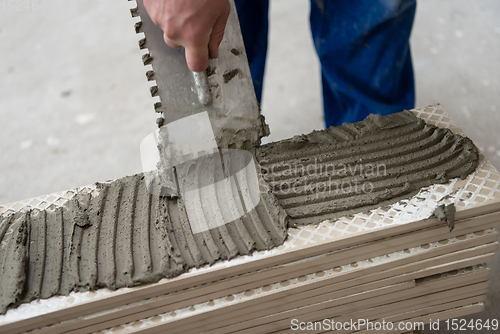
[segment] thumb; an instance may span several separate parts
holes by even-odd
[[[200,72],[206,70],[209,64],[208,59],[209,59],[208,54],[208,47],[203,48],[189,47],[185,47],[185,55],[187,64],[191,71],[196,72]]]

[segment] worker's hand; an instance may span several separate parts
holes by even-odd
[[[228,0],[143,0],[146,9],[153,22],[163,30],[165,42],[170,46],[176,48],[183,46],[185,49],[187,63],[190,69],[195,72],[204,71],[208,66],[208,57],[217,58],[218,54],[218,47],[222,40],[226,23],[230,12],[230,5]]]

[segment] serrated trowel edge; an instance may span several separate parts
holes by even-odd
[[[210,60],[210,65],[206,72],[208,77],[212,100],[211,105],[206,106],[199,102],[194,79],[186,64],[184,53],[184,49],[173,49],[166,45],[163,39],[163,31],[152,22],[145,9],[142,0],[136,0],[136,6],[130,10],[132,17],[141,17],[134,24],[135,32],[142,35],[138,43],[140,49],[146,51],[142,58],[143,64],[148,67],[145,78],[153,83],[150,92],[154,100],[154,108],[156,112],[163,113],[166,124],[196,113],[208,111],[219,148],[235,148],[252,149],[260,144],[261,138],[269,134],[269,129],[259,111],[259,105],[256,98],[234,2],[231,0],[231,13],[228,20],[224,37],[219,48],[219,58]]]

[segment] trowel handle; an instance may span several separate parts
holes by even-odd
[[[205,106],[211,105],[212,99],[207,75],[205,71],[201,72],[192,72],[195,83],[196,91],[198,96],[199,102]]]

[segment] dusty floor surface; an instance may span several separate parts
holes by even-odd
[[[131,5],[125,0],[102,1],[92,0],[66,2],[59,0],[45,0],[45,6],[16,9],[0,6],[0,121],[2,127],[0,146],[0,202],[4,203],[140,172],[139,142],[154,129],[155,119],[137,41],[127,8]],[[495,165],[500,169],[500,145],[498,104],[500,69],[497,61],[500,57],[500,25],[496,17],[500,11],[500,2],[493,0],[445,0],[439,1],[419,0],[412,40],[412,46],[417,84],[417,106],[440,103]],[[264,92],[263,111],[272,130],[271,141],[322,128],[322,118],[319,71],[308,28],[308,2],[303,0],[272,0],[270,48]],[[500,312],[500,279],[498,265],[493,263],[492,285],[486,311],[468,319],[499,317]]]

